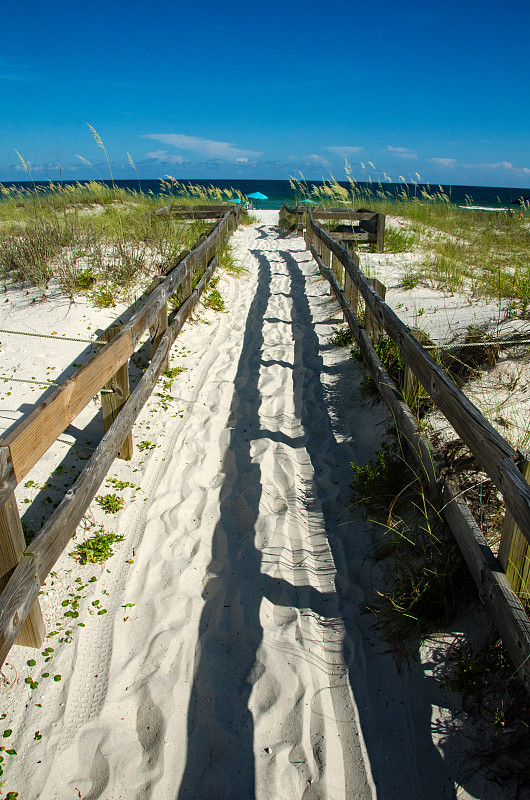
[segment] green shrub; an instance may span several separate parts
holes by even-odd
[[[217,289],[213,289],[204,297],[203,301],[203,305],[208,308],[218,311],[224,311],[226,307],[225,302],[220,293]]]
[[[107,494],[105,495],[99,495],[95,498],[97,502],[106,514],[116,513],[125,506],[125,500],[115,494]]]
[[[353,344],[355,340],[352,332],[350,328],[345,326],[340,326],[342,327],[333,328],[331,336],[329,338],[329,343],[335,346],[340,347],[348,346]]]
[[[107,533],[101,529],[97,534],[77,545],[76,550],[70,554],[82,564],[93,563],[102,563],[113,555],[112,545],[117,542],[123,541],[124,537],[111,532]]]
[[[351,464],[353,475],[350,485],[357,500],[361,500],[371,507],[379,507],[388,505],[389,501],[398,493],[404,484],[404,480],[410,479],[410,474],[406,464],[396,444],[383,443],[382,449],[378,452],[375,459],[363,465]]]

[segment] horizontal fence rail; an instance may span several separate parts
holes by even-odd
[[[336,231],[328,231],[329,235],[338,241],[374,245],[378,253],[384,253],[385,214],[361,209],[319,207],[311,209],[312,219],[317,220],[323,220],[347,223],[339,226]],[[308,209],[304,206],[300,205],[294,208],[283,206],[280,212],[280,218],[289,218],[292,226],[296,226],[299,236],[302,236],[305,225],[304,219]]]
[[[412,370],[442,413],[474,455],[481,466],[505,497],[506,505],[526,538],[530,543],[530,487],[521,474],[516,464],[521,455],[503,438],[416,339],[410,330],[381,298],[360,270],[359,257],[354,253],[348,253],[321,228],[316,226],[309,211],[308,236],[314,235],[336,257],[361,295],[377,323],[396,343],[405,362]]]
[[[155,215],[170,215],[175,218],[180,219],[213,219],[222,217],[229,211],[234,208],[234,204],[216,205],[200,205],[194,206],[170,204],[157,209],[152,213]]]
[[[217,264],[217,248],[237,225],[240,217],[239,208],[226,209],[209,236],[191,252],[186,252],[172,272],[158,278],[134,315],[106,344],[81,368],[28,416],[0,445],[0,571],[0,665],[18,636],[18,643],[40,647],[44,633],[37,597],[41,586],[71,538],[114,460],[122,448],[136,419],[163,370],[167,368],[170,349],[187,318],[197,303]],[[124,396],[122,404],[114,405],[109,427],[80,476],[30,544],[26,548],[13,492],[18,484],[80,412],[128,363],[144,331],[150,328],[152,348],[151,363],[130,396]],[[174,294],[182,301],[168,327],[167,302]],[[196,286],[192,287],[193,276],[200,268],[203,273]],[[29,621],[33,627],[24,637]]]
[[[328,280],[359,346],[363,357],[383,397],[391,409],[397,428],[404,437],[433,494],[441,501],[443,514],[454,535],[489,614],[499,633],[526,688],[530,693],[530,621],[509,582],[502,565],[493,553],[454,483],[447,479],[441,487],[434,453],[429,442],[419,430],[412,413],[375,352],[372,342],[356,315],[356,299],[352,294],[350,281],[364,299],[367,311],[371,312],[379,325],[396,343],[404,359],[457,432],[473,453],[484,470],[503,493],[506,507],[520,527],[521,535],[530,540],[528,509],[530,505],[530,487],[516,465],[521,456],[503,439],[416,340],[408,328],[379,296],[361,270],[359,260],[355,253],[346,252],[315,222],[313,212],[307,212],[305,241],[323,276]],[[344,279],[340,281],[330,263],[333,255],[344,269]]]
[[[180,262],[149,295],[140,308],[115,337],[37,408],[3,441],[0,447],[0,507],[6,500],[14,478],[18,484],[80,412],[129,358],[135,350],[140,337],[146,329],[154,324],[163,307],[190,275],[196,266],[215,248],[220,240],[229,230],[233,212],[227,211],[212,233]]]

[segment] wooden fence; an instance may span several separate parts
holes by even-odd
[[[398,429],[407,442],[427,485],[439,502],[446,520],[457,541],[484,603],[526,687],[530,693],[530,622],[507,577],[510,570],[518,576],[522,571],[522,565],[528,561],[527,552],[530,539],[530,487],[520,469],[527,470],[528,460],[504,440],[422,346],[409,329],[379,295],[376,289],[361,271],[358,255],[342,248],[327,231],[317,225],[314,214],[310,210],[306,214],[306,244],[316,261],[322,274],[330,283],[378,389],[390,407]],[[366,330],[360,323],[355,312],[360,295],[364,299],[366,311],[377,327],[395,341],[407,366],[411,370],[504,497],[506,516],[498,559],[493,553],[454,483],[446,478],[442,486],[434,453],[429,442],[419,430],[403,395],[395,385],[376,354]]]
[[[152,213],[155,215],[170,215],[174,218],[184,220],[194,220],[201,219],[205,220],[220,219],[231,206],[197,205],[184,205],[170,204],[157,209]]]
[[[131,457],[131,448],[127,442],[133,424],[152,391],[161,373],[167,366],[170,348],[217,266],[217,252],[220,245],[237,225],[241,214],[239,207],[208,208],[209,218],[220,217],[212,232],[192,252],[187,252],[170,272],[154,281],[144,301],[128,322],[118,329],[109,329],[103,337],[99,351],[7,436],[0,446],[0,667],[14,642],[37,647],[41,646],[45,633],[37,597],[43,583],[72,536],[116,456]],[[108,429],[81,474],[31,543],[26,547],[13,490],[85,406],[105,387],[112,388],[110,404],[104,410]],[[151,331],[152,362],[129,397],[128,363],[146,329]],[[169,324],[167,308],[168,301],[176,295],[179,307]]]
[[[368,244],[375,248],[376,252],[384,253],[385,214],[361,209],[337,208],[330,208],[324,207],[311,209],[312,220],[323,220],[334,223],[334,230],[327,230],[328,234],[334,239],[345,244],[345,249],[350,250],[349,245]],[[279,215],[290,219],[292,227],[296,227],[299,236],[303,236],[305,226],[305,217],[308,209],[300,205],[294,208],[283,206]]]

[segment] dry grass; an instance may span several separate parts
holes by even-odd
[[[310,185],[303,179],[291,179],[291,185],[297,199],[312,199],[324,206],[341,206],[346,209],[363,207],[401,218],[406,222],[406,232],[388,230],[384,247],[391,253],[420,248],[427,256],[411,272],[409,279],[414,286],[420,283],[450,292],[465,291],[475,298],[502,299],[512,304],[514,312],[524,312],[530,304],[530,274],[528,268],[530,257],[530,227],[514,213],[489,212],[456,206],[441,187],[424,186],[414,182],[410,184],[403,183],[397,192],[388,188],[389,177],[383,173],[383,179],[372,179],[368,175],[368,187],[353,180],[350,166],[346,161],[346,174],[349,184],[349,190],[332,177],[321,185]]]
[[[153,275],[170,270],[183,250],[192,248],[200,236],[208,232],[210,225],[202,220],[184,224],[168,215],[154,215],[152,211],[168,202],[168,194],[173,202],[177,193],[179,203],[190,204],[219,202],[220,198],[201,187],[190,187],[189,192],[175,182],[162,181],[161,196],[125,190],[97,182],[72,186],[49,185],[45,191],[38,187],[31,190],[1,188],[0,211],[0,277],[6,284],[39,286],[44,289],[52,279],[58,281],[62,288],[73,296],[78,293],[87,294],[97,304],[109,305],[121,299],[127,299],[146,284]]]

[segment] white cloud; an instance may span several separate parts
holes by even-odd
[[[19,163],[15,163],[14,167],[17,172],[23,172],[27,174],[29,169],[31,173],[31,171],[38,171],[38,172],[42,171],[42,167],[37,163],[32,162],[26,159],[25,164]]]
[[[226,161],[235,161],[242,158],[255,158],[261,156],[262,152],[241,149],[236,147],[231,143],[227,142],[205,139],[184,134],[168,133],[170,134],[156,134],[154,133],[145,135],[141,138],[149,138],[185,151]]]
[[[444,168],[453,168],[457,167],[464,170],[471,170],[475,171],[480,170],[491,172],[503,170],[509,172],[514,176],[527,177],[530,175],[530,168],[526,167],[520,167],[516,166],[510,161],[472,163],[459,163],[456,158],[436,157],[428,158],[429,162]]]
[[[499,164],[503,169],[515,172],[517,174],[522,175],[526,175],[530,174],[530,168],[522,167],[518,167],[514,166],[511,162],[504,161]]]
[[[433,157],[427,160],[429,161],[443,167],[451,168],[457,166],[457,161],[455,158]]]
[[[361,152],[363,148],[359,146],[329,146],[325,148],[331,152],[343,158],[346,158],[354,154]]]
[[[497,170],[502,169],[518,176],[526,176],[530,175],[530,168],[524,167],[519,167],[512,164],[514,163],[507,161],[502,161],[500,162],[496,162],[472,164],[464,164],[463,167],[473,169]]]
[[[167,151],[161,150],[156,151],[148,152],[145,157],[150,160],[155,160],[160,163],[179,164],[190,163],[185,161],[183,157],[179,155],[168,154]]]
[[[398,147],[387,145],[387,150],[392,153],[399,155],[404,158],[416,158],[418,154],[414,151],[404,147]]]
[[[306,157],[312,162],[318,164],[322,166],[328,167],[330,166],[330,162],[324,157],[317,154],[311,154]]]
[[[246,157],[239,157],[235,159],[235,163],[244,164],[249,164],[249,158],[245,156]]]

